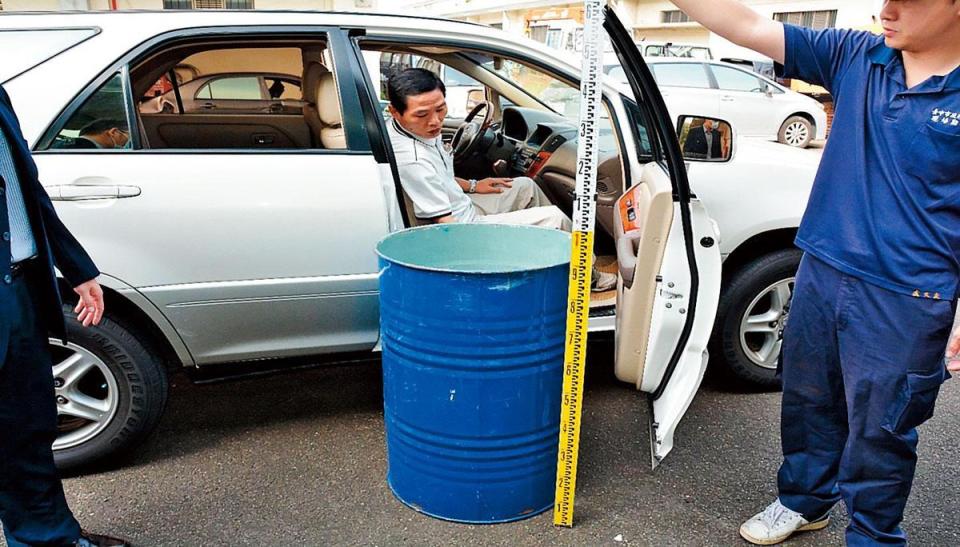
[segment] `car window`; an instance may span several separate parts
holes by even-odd
[[[746,72],[734,68],[714,65],[711,68],[721,90],[752,92],[762,93],[766,87],[766,83],[759,78]]]
[[[48,148],[57,149],[83,149],[87,150],[106,149],[125,149],[129,147],[129,125],[125,107],[121,74],[117,73],[110,78],[81,105],[69,118],[59,131]]]
[[[137,108],[140,123],[136,126],[143,148],[150,149],[279,151],[284,150],[340,150],[348,148],[338,86],[330,82],[336,75],[336,67],[323,35],[314,35],[309,39],[275,37],[261,47],[258,38],[237,38],[228,43],[199,41],[191,44],[171,43],[162,45],[144,55],[144,61],[130,68],[131,88],[139,98]],[[179,97],[168,77],[157,80],[159,74],[188,69],[196,76],[180,85]],[[300,89],[308,72],[312,89]]]
[[[517,86],[556,113],[562,115],[574,126],[579,125],[580,100],[580,90],[550,74],[511,59],[496,60],[480,58],[482,67],[494,73]],[[617,153],[619,149],[609,115],[604,107],[598,120],[599,136],[599,148],[602,153]]]
[[[58,54],[97,34],[97,29],[37,29],[35,30],[6,30],[0,31],[0,51],[7,52],[16,52],[16,55],[4,55],[0,61],[0,82],[5,81],[48,60]]]
[[[612,67],[607,73],[607,77],[611,80],[624,83],[628,82],[625,72],[622,66],[617,65]]]
[[[698,63],[657,63],[650,65],[658,85],[663,86],[685,87],[700,88],[706,89],[711,87],[710,82],[705,69],[703,65]]]
[[[411,54],[383,53],[364,51],[364,57],[372,80],[379,91],[379,100],[384,107],[388,102],[387,83],[391,76],[411,67],[422,68],[434,72],[444,83],[446,90],[447,108],[447,119],[463,119],[475,105],[485,97],[485,87],[475,79],[434,59]],[[379,64],[371,61],[379,56]]]
[[[200,88],[196,96],[198,98],[214,100],[259,100],[263,99],[261,91],[259,78],[255,76],[244,76],[238,77],[221,78],[213,80]]]
[[[693,58],[698,59],[712,59],[711,49],[705,47],[687,46],[672,44],[668,45],[648,45],[644,50],[644,56]]]
[[[266,76],[265,83],[270,99],[284,99],[297,100],[302,99],[302,91],[300,85],[296,82],[281,78]]]

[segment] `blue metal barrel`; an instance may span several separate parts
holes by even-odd
[[[388,483],[399,500],[420,512],[443,519],[471,523],[499,523],[526,518],[549,509],[554,501],[565,327],[565,310],[570,250],[570,234],[542,228],[476,224],[446,224],[393,233],[377,245],[380,260],[380,307],[385,419],[388,460]]]

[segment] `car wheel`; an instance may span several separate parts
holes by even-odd
[[[719,304],[714,346],[720,353],[729,371],[739,380],[761,387],[778,387],[780,383],[776,375],[782,343],[783,331],[787,322],[796,274],[803,253],[797,249],[788,249],[767,254],[747,264],[734,274],[725,288]]]
[[[808,120],[800,116],[792,116],[783,123],[779,131],[778,138],[779,142],[791,146],[801,148],[806,148],[812,140],[814,135],[814,125]]]
[[[145,347],[119,319],[104,317],[99,325],[83,328],[68,305],[64,308],[68,342],[50,338],[49,344],[52,360],[58,412],[58,435],[53,446],[56,465],[63,470],[83,466],[133,447],[155,428],[165,407],[168,391],[167,377],[160,360]]]

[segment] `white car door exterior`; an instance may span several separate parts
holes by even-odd
[[[380,179],[391,173],[375,160],[361,122],[344,117],[347,149],[273,150],[138,150],[39,150],[35,155],[41,178],[65,223],[85,246],[103,272],[145,295],[174,326],[197,364],[235,361],[264,355],[283,356],[370,349],[378,340],[377,261],[373,250],[377,241],[389,232],[390,200]],[[102,89],[122,90],[126,112],[115,113],[128,121],[135,118],[123,59],[87,87],[65,111],[67,117]],[[360,111],[356,92],[341,93],[341,111]],[[343,44],[331,34],[335,63]],[[266,32],[270,29],[250,27],[249,32]],[[339,89],[355,90],[339,82]]]
[[[691,195],[675,131],[651,74],[625,29],[611,10],[607,7],[605,26],[624,67],[635,97],[641,98],[632,119],[645,118],[650,123],[646,128],[661,135],[652,154],[654,160],[642,164],[638,156],[631,156],[632,185],[619,200],[615,224],[618,260],[621,276],[617,297],[616,354],[615,370],[619,379],[629,382],[648,395],[650,427],[651,461],[654,468],[672,450],[676,428],[693,399],[701,383],[708,359],[706,346],[712,329],[719,297],[721,259],[715,226],[701,202]],[[634,139],[639,138],[640,124],[634,123]]]
[[[701,63],[678,63],[663,62],[649,64],[650,69],[653,73],[674,126],[679,116],[694,113],[707,116],[720,116],[720,102],[718,93],[712,86],[710,78],[705,65]]]
[[[720,117],[731,123],[738,133],[744,136],[759,136],[775,139],[782,121],[779,111],[779,107],[773,96],[766,93],[767,85],[765,81],[748,71],[726,66],[711,64],[710,67],[716,79],[719,89]]]

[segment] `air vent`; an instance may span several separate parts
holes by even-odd
[[[597,192],[601,194],[605,194],[609,192],[609,188],[605,181],[603,180],[598,180],[597,183]]]
[[[566,140],[563,136],[558,135],[551,138],[548,142],[543,148],[543,151],[552,153],[556,151]]]

